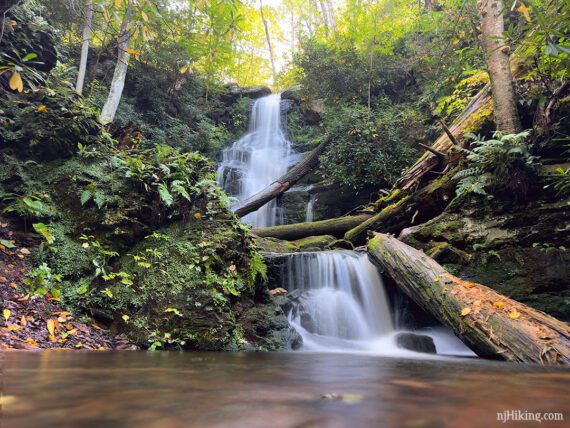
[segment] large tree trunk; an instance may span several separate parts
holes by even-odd
[[[76,91],[80,94],[82,94],[84,83],[87,65],[88,54],[90,39],[91,31],[93,20],[94,6],[92,2],[88,2],[86,6],[85,12],[86,14],[85,18],[85,22],[83,30],[82,41],[82,45],[79,69],[78,76],[76,84]]]
[[[504,22],[503,17],[504,5],[502,0],[478,0],[479,14],[484,48],[486,56],[486,61],[491,82],[494,107],[494,116],[497,129],[513,133],[519,132],[521,128],[515,100],[515,95],[509,57],[509,47],[504,44]]]
[[[566,365],[570,363],[570,327],[561,321],[497,293],[489,288],[476,283],[464,281],[448,273],[443,267],[423,253],[403,243],[392,236],[381,234],[375,234],[368,244],[368,251],[383,267],[409,297],[445,325],[453,329],[456,335],[481,357],[519,362]]]
[[[235,212],[238,217],[243,217],[248,214],[257,210],[270,201],[279,196],[289,189],[308,173],[314,170],[319,161],[319,156],[323,153],[330,143],[327,139],[305,157],[285,174],[264,189],[241,202]]]
[[[370,214],[358,214],[360,215],[348,216],[326,220],[285,225],[259,228],[253,228],[252,233],[261,237],[270,237],[285,240],[297,240],[311,236],[326,235],[331,235],[340,238],[350,229],[370,218]]]
[[[129,26],[134,13],[134,9],[133,0],[129,0],[121,26],[120,33],[118,39],[118,56],[111,84],[109,94],[100,116],[100,121],[104,124],[112,122],[114,118],[121,99],[128,67],[128,63],[130,55],[128,51],[130,47],[131,34],[129,30]]]

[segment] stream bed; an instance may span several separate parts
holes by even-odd
[[[0,427],[148,427],[165,428],[186,426],[213,427],[440,427],[538,426],[537,422],[510,422],[503,425],[498,419],[497,413],[512,410],[527,412],[562,412],[566,422],[542,422],[540,426],[565,426],[570,417],[570,370],[452,357],[400,358],[381,357],[363,354],[295,352],[281,353],[248,353],[47,351],[43,352],[0,352],[2,396]]]

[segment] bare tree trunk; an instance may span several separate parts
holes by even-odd
[[[515,96],[509,58],[509,47],[504,44],[504,22],[503,15],[504,5],[502,0],[478,0],[479,14],[484,48],[486,55],[486,61],[491,82],[492,94],[494,109],[494,117],[497,129],[513,133],[519,132],[521,127],[515,100]]]
[[[565,323],[516,301],[497,293],[484,285],[462,280],[450,274],[438,263],[423,253],[403,243],[394,237],[386,234],[375,234],[368,244],[368,253],[381,264],[402,290],[420,306],[433,315],[443,324],[453,329],[456,335],[481,357],[519,362],[560,365],[570,365],[570,327]]]
[[[336,22],[334,15],[334,10],[332,4],[330,0],[323,0],[327,8],[327,12],[329,20],[330,25],[332,32],[336,34],[337,31]]]
[[[100,116],[100,121],[105,124],[112,122],[120,102],[125,82],[128,67],[128,63],[130,55],[128,51],[130,47],[131,34],[129,30],[130,23],[134,14],[133,0],[129,0],[121,26],[120,33],[118,39],[118,57],[113,76],[108,97]]]
[[[273,80],[273,84],[275,84],[277,79],[276,76],[276,69],[275,64],[274,55],[270,39],[270,33],[269,35],[268,25],[264,14],[262,0],[260,0],[260,12],[264,27],[270,58],[272,69]]]
[[[79,69],[78,76],[76,84],[76,91],[80,94],[82,94],[86,72],[88,55],[91,31],[93,20],[94,6],[92,2],[88,2],[86,6],[85,13],[86,13],[82,39],[82,45]]]
[[[323,16],[323,23],[325,27],[326,38],[327,37],[328,39],[329,33],[329,20],[328,13],[325,2],[324,0],[319,0],[320,5],[322,14]]]

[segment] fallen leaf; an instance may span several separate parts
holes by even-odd
[[[201,213],[197,212],[194,214],[195,219],[197,219],[197,220],[201,218],[202,217]]]
[[[26,341],[24,342],[31,344],[29,345],[37,346],[35,347],[39,346],[37,342],[33,339],[32,338],[28,338],[24,340]]]
[[[15,90],[19,91],[17,92],[22,92],[23,90],[23,82],[20,73],[16,71],[13,71],[11,77],[9,81],[9,85],[10,89]]]
[[[461,311],[461,316],[466,316],[471,313],[471,309],[469,308],[463,308]]]
[[[7,278],[3,276],[0,276],[0,282],[4,282],[7,281]]]
[[[515,309],[514,309],[508,314],[510,318],[515,320],[519,318],[521,314]]]
[[[27,320],[25,316],[23,314],[20,321],[20,324],[25,327],[27,324]]]
[[[54,320],[50,319],[47,322],[47,329],[51,336],[54,336],[55,326]]]
[[[5,321],[8,321],[9,317],[10,319],[11,311],[8,309],[4,309],[3,311],[3,315],[5,319]]]
[[[500,301],[495,301],[494,303],[493,301],[493,306],[497,307],[498,308],[504,307],[505,303]]]
[[[531,20],[529,9],[523,4],[521,4],[517,10],[523,14],[526,21],[530,22]]]
[[[28,255],[32,253],[26,248],[21,248],[20,251],[21,254]]]

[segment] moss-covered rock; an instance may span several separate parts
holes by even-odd
[[[570,206],[567,200],[536,200],[523,205],[503,200],[465,199],[452,204],[439,216],[430,221],[415,227],[401,239],[407,243],[421,249],[444,265],[451,272],[465,279],[485,284],[501,293],[566,321],[570,321],[570,271],[567,267],[570,261],[570,252],[567,247],[570,237]]]

